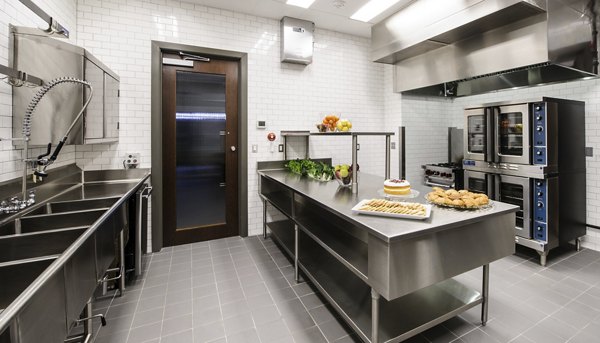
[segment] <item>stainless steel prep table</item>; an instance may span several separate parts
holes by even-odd
[[[363,199],[380,198],[378,191],[383,188],[383,178],[360,172],[358,192],[354,195],[350,189],[339,187],[336,182],[319,182],[278,169],[262,169],[259,162],[259,193],[264,203],[264,236],[270,230],[274,239],[294,260],[298,281],[298,270],[302,270],[360,337],[366,342],[397,342],[402,341],[477,305],[482,303],[482,324],[486,323],[489,270],[489,263],[514,253],[515,244],[513,235],[516,206],[496,202],[488,210],[462,211],[434,207],[431,218],[424,220],[406,220],[353,214],[351,208]],[[483,265],[483,283],[481,292],[468,288],[452,278],[460,274]],[[268,203],[285,215],[285,219],[267,222],[267,208]],[[413,185],[422,194],[410,201],[425,202],[424,196],[430,189],[419,185]],[[277,165],[271,162],[261,166],[269,168]]]

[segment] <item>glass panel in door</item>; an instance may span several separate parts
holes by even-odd
[[[221,225],[226,222],[225,211],[226,198],[225,187],[225,139],[226,121],[225,98],[225,75],[178,71],[176,75],[176,184],[177,229],[185,229]]]
[[[485,133],[486,129],[485,124],[485,115],[472,115],[467,118],[468,132],[468,152],[472,153],[476,153],[483,154],[485,147]]]
[[[472,192],[481,193],[487,193],[488,187],[487,181],[486,178],[480,178],[470,177],[469,176],[468,181],[467,189]]]
[[[523,156],[523,113],[517,112],[512,113],[498,113],[498,152],[500,155],[511,156]]]
[[[500,185],[500,201],[506,203],[512,204],[520,207],[519,211],[516,214],[516,227],[520,228],[524,228],[524,190],[523,185],[518,184],[514,184],[506,182],[502,182]]]

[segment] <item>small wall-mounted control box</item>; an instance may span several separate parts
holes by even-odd
[[[258,120],[257,123],[257,129],[265,129],[266,127],[266,121],[260,120]]]

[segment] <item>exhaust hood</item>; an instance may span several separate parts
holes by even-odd
[[[398,12],[372,27],[372,61],[394,65],[394,91],[411,94],[456,97],[483,93],[498,90],[597,77],[598,70],[596,26],[596,0],[464,0],[458,1],[416,0]]]

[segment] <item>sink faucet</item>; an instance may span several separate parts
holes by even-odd
[[[24,200],[19,199],[15,196],[10,198],[9,201],[4,200],[0,202],[0,213],[8,214],[9,213],[14,213],[19,211],[35,203],[35,191],[31,189],[28,193],[28,199]]]
[[[35,203],[35,194],[33,191],[27,192],[27,185],[28,167],[32,167],[34,182],[48,175],[46,169],[55,161],[63,146],[66,142],[69,134],[75,126],[90,102],[93,95],[93,88],[89,82],[71,77],[62,77],[53,80],[45,84],[34,96],[27,107],[23,120],[23,126],[22,128],[23,138],[13,140],[23,140],[23,162],[22,189],[22,198],[13,197],[6,201],[0,202],[0,212],[5,213],[12,213],[23,209]],[[37,106],[46,93],[56,86],[65,83],[75,83],[84,85],[89,88],[89,94],[83,106],[57,145],[53,153],[51,155],[52,143],[48,144],[46,153],[30,159],[27,156],[32,124],[32,116]]]

